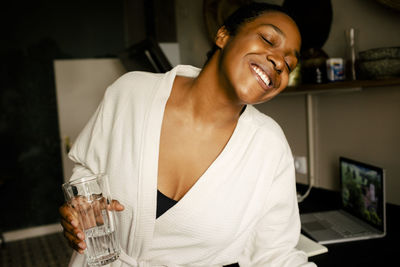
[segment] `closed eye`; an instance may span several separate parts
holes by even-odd
[[[289,73],[292,71],[292,70],[288,63],[286,61],[285,64],[288,69]]]
[[[262,35],[260,35],[263,41],[269,44],[269,45],[273,45],[273,42],[268,39]]]

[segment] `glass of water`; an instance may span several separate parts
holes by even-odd
[[[104,174],[94,174],[96,175],[87,176],[77,179],[71,181],[62,185],[65,198],[70,207],[75,210],[79,220],[80,225],[85,235],[85,240],[87,247],[85,251],[88,265],[93,266],[100,266],[108,264],[118,259],[121,250],[116,236],[114,216],[114,213],[111,209],[111,200],[108,183],[108,177]]]

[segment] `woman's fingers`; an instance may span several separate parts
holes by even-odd
[[[67,240],[69,244],[72,248],[82,254],[86,246],[84,241],[85,237],[83,232],[80,227],[78,220],[76,216],[76,212],[71,208],[65,204],[59,208],[59,210],[61,217],[60,222],[64,230],[64,235]]]
[[[124,206],[121,204],[120,203],[118,200],[112,200],[110,207],[111,209],[116,211],[120,211],[124,210]]]
[[[79,228],[73,226],[70,222],[71,221],[66,220],[62,218],[61,217],[60,222],[64,230],[65,231],[66,231],[72,234],[77,230],[74,230]]]
[[[75,227],[79,227],[79,223],[78,219],[77,214],[72,208],[67,205],[69,204],[64,204],[59,208],[59,212],[61,216],[62,219],[69,222]]]
[[[83,254],[85,249],[86,249],[86,245],[84,241],[78,238],[74,235],[67,231],[64,231],[64,235],[67,240],[68,240],[70,247],[77,251],[78,253]]]
[[[64,230],[64,236],[68,241],[70,246],[79,253],[83,253],[86,248],[85,237],[82,227],[86,228],[90,228],[102,223],[103,217],[100,218],[99,212],[102,208],[101,204],[105,209],[106,200],[104,204],[100,202],[91,203],[87,203],[85,199],[78,198],[73,200],[72,205],[74,205],[74,208],[72,208],[67,204],[62,205],[59,209],[59,212],[61,216],[60,222]],[[111,204],[108,205],[108,209],[118,211],[124,210],[124,206],[120,204],[118,200],[112,200]],[[81,216],[81,220],[84,225],[80,225],[78,218],[79,214]],[[96,217],[96,210],[99,214]]]

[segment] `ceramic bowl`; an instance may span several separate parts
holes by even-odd
[[[387,58],[385,59],[380,59],[376,60],[364,61],[359,62],[359,69],[362,76],[366,79],[384,79],[389,78],[400,77],[400,59]]]
[[[359,52],[359,60],[362,61],[367,61],[383,59],[400,59],[400,47],[384,47],[382,48],[377,48],[371,49],[364,51]]]

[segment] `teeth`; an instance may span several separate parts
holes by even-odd
[[[263,70],[258,67],[254,65],[252,65],[253,70],[255,71],[267,86],[269,86],[271,82],[266,74]]]

